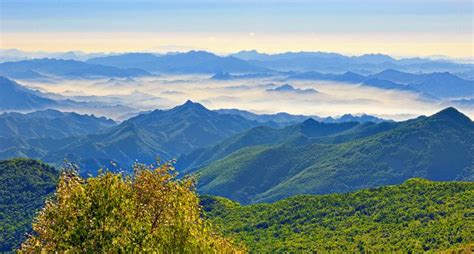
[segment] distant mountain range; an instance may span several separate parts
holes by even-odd
[[[15,62],[10,62],[0,63],[0,75],[10,78],[17,79],[43,79],[51,77],[72,78],[87,78],[110,77],[127,77],[148,76],[152,75],[149,72],[135,68],[129,68],[123,69],[110,66],[106,66],[95,64],[91,64],[79,61],[71,60],[49,59],[34,59],[32,60],[26,60]]]
[[[255,66],[243,60],[233,57],[223,57],[204,51],[191,51],[186,53],[170,54],[161,56],[157,56],[153,54],[141,53],[132,53],[120,55],[94,58],[87,61],[87,63],[98,64],[123,68],[129,68],[134,67],[143,69],[151,72],[164,73],[212,73],[221,72],[244,73],[266,71],[266,68]]]
[[[276,54],[263,54],[251,49],[251,51],[241,51],[231,56],[245,60],[254,65],[263,67],[279,71],[314,71],[340,73],[348,71],[369,74],[382,71],[386,69],[394,69],[402,71],[415,72],[437,72],[441,71],[458,72],[462,72],[472,70],[472,64],[460,64],[443,60],[436,60],[420,58],[395,59],[387,55],[379,54],[368,54],[360,56],[345,56],[337,53],[315,52],[291,52]]]
[[[50,110],[26,114],[10,113],[0,116],[0,138],[2,142],[0,149],[0,158],[8,158],[22,156],[42,159],[47,162],[55,164],[61,163],[65,159],[75,162],[82,166],[85,172],[94,173],[99,167],[126,168],[136,161],[151,163],[159,156],[162,160],[167,160],[205,148],[257,126],[280,127],[302,122],[309,117],[287,115],[285,119],[278,115],[272,116],[268,115],[256,116],[252,119],[241,112],[225,114],[224,111],[212,111],[197,103],[188,101],[182,105],[169,110],[157,110],[140,114],[116,125],[113,121],[92,116],[83,116],[72,113],[66,113]],[[357,120],[357,117],[343,116],[346,121]],[[381,120],[367,116],[365,120]],[[337,121],[328,117],[326,121]]]
[[[297,73],[288,76],[287,80],[312,80],[335,81],[358,84],[384,89],[390,89],[404,91],[410,91],[418,93],[422,93],[429,96],[441,98],[473,96],[474,92],[474,81],[470,80],[465,80],[447,72],[440,73],[420,74],[416,74],[398,71],[393,69],[388,69],[372,75],[365,76],[350,72],[342,74],[325,74],[314,72]]]
[[[43,52],[39,51],[33,52],[22,51],[17,49],[0,49],[0,62],[7,62],[29,60],[33,59],[46,58],[53,58],[65,60],[70,60],[83,61],[95,57],[104,56],[109,54],[106,53],[87,53],[79,51],[55,52]]]
[[[317,194],[337,192],[345,192],[363,188],[400,183],[411,177],[422,177],[436,181],[474,180],[474,122],[453,108],[448,108],[430,117],[422,117],[398,123],[358,124],[346,130],[334,131],[321,135],[323,126],[316,122],[306,121],[298,127],[290,128],[290,132],[254,129],[224,141],[211,148],[193,154],[195,159],[189,160],[187,156],[182,170],[191,170],[198,175],[199,190],[203,193],[227,197],[242,203],[269,202],[297,194]],[[311,132],[302,131],[301,127],[310,128]],[[197,170],[192,167],[210,164]],[[310,133],[320,133],[316,136]]]
[[[445,60],[436,60],[425,58],[415,58],[395,59],[387,55],[379,54],[369,54],[358,56],[347,56],[335,53],[317,52],[291,52],[276,54],[264,54],[254,51],[243,51],[226,56],[220,56],[204,51],[192,51],[181,53],[158,54],[152,53],[130,53],[110,55],[102,54],[86,54],[75,52],[69,52],[58,54],[36,54],[37,59],[25,59],[25,57],[11,58],[14,62],[8,62],[0,63],[0,75],[18,79],[37,79],[45,76],[78,77],[124,77],[145,76],[151,73],[249,73],[262,75],[272,72],[286,72],[291,71],[304,72],[341,73],[347,72],[358,73],[369,75],[389,69],[414,73],[447,72],[456,73],[468,78],[474,68],[473,64],[467,64],[457,63]],[[225,75],[217,75],[215,79],[226,79]],[[55,58],[40,58],[48,56]],[[9,54],[12,50],[4,52]]]
[[[77,136],[96,132],[117,125],[113,120],[102,117],[99,118],[92,115],[81,115],[73,112],[65,113],[55,110],[49,109],[42,111],[37,111],[25,114],[17,113],[6,113],[0,114],[0,137],[5,138],[11,138],[15,137],[22,138],[63,138],[73,136]]]
[[[263,123],[268,123],[267,125],[274,127],[282,127],[300,123],[310,118],[320,122],[329,123],[356,122],[372,122],[377,123],[387,121],[391,121],[389,120],[383,119],[369,115],[364,114],[355,116],[350,114],[344,114],[338,118],[328,117],[322,117],[311,115],[294,115],[282,112],[274,114],[258,114],[243,110],[235,109],[220,109],[214,111],[224,114],[234,114],[239,115],[245,118],[250,120],[254,120]],[[273,125],[269,123],[275,123]]]
[[[316,90],[311,88],[305,89],[296,88],[291,85],[287,84],[284,84],[275,88],[266,89],[267,92],[280,92],[287,93],[306,94],[314,94],[318,93]]]
[[[349,71],[340,74],[328,73],[323,73],[314,71],[304,72],[285,72],[273,73],[273,76],[287,81],[302,80],[324,81],[335,82],[359,84],[363,86],[373,87],[383,89],[413,92],[421,95],[428,99],[435,99],[472,97],[474,94],[474,80],[467,80],[459,77],[448,72],[418,73],[419,74],[404,72],[392,69],[387,69],[380,72],[369,75],[363,75]],[[210,79],[217,80],[234,80],[260,78],[269,77],[270,73],[258,73],[243,75],[236,75],[220,72],[213,75]],[[290,87],[284,86],[285,90],[290,90]]]
[[[29,112],[38,110],[51,109],[70,111],[83,111],[94,112],[106,115],[121,115],[137,111],[129,107],[120,105],[116,103],[111,103],[86,101],[78,101],[67,99],[62,96],[54,94],[45,94],[38,91],[27,88],[7,78],[0,76],[0,111],[14,111]]]
[[[474,93],[474,81],[463,79],[448,72],[463,73],[468,73],[474,69],[473,65],[418,58],[397,60],[385,55],[365,55],[357,57],[349,57],[333,53],[310,52],[288,53],[271,55],[263,54],[254,51],[237,53],[231,56],[220,56],[204,51],[190,51],[183,53],[160,55],[148,53],[132,53],[92,58],[84,62],[72,60],[48,59],[37,59],[0,63],[0,75],[10,78],[48,82],[53,78],[111,78],[111,83],[118,85],[137,85],[131,81],[133,77],[150,76],[160,73],[183,74],[214,74],[210,79],[219,80],[230,80],[275,77],[284,77],[288,80],[318,80],[354,83],[378,88],[407,91],[418,93],[432,99],[441,98],[464,98]]]
[[[276,74],[272,72],[266,73],[259,73],[239,74],[232,74],[228,72],[217,72],[210,78],[213,80],[229,80],[246,79],[263,78],[267,77],[271,77],[275,75]]]

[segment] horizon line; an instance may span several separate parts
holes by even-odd
[[[25,50],[18,48],[4,48],[0,47],[0,51],[18,51],[27,54],[63,54],[70,53],[87,55],[98,54],[103,54],[108,56],[139,53],[144,53],[161,55],[178,54],[193,52],[205,52],[224,57],[243,52],[249,52],[253,51],[259,54],[274,55],[286,54],[309,53],[338,54],[347,57],[358,57],[372,55],[388,56],[396,60],[407,59],[414,59],[418,58],[423,59],[451,61],[457,62],[463,64],[474,64],[474,56],[457,57],[443,54],[437,55],[397,55],[379,52],[370,52],[359,54],[354,54],[337,51],[311,50],[264,51],[256,49],[242,49],[230,52],[218,52],[207,49],[201,49],[193,48],[177,50],[162,50],[164,51],[145,49],[141,50],[119,51],[92,51],[76,49],[78,50],[63,50],[58,51],[42,50]],[[36,57],[31,59],[37,59]]]

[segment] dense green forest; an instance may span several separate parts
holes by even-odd
[[[270,204],[259,204],[242,206],[235,202],[224,198],[208,196],[201,197],[201,202],[208,217],[226,234],[246,244],[251,252],[259,253],[292,252],[336,252],[340,253],[371,252],[377,253],[384,252],[413,252],[438,251],[457,248],[466,250],[474,245],[474,182],[433,182],[423,179],[413,178],[398,186],[389,186],[343,194],[313,195],[296,196]]]
[[[289,139],[279,138],[283,131],[273,132],[279,134],[264,140],[285,140],[284,143],[241,146],[244,140],[259,140],[250,138],[237,139],[232,143],[215,150],[220,151],[232,150],[233,147],[240,147],[223,158],[215,158],[211,164],[193,172],[199,176],[198,188],[201,193],[225,197],[244,204],[264,202],[271,202],[299,194],[323,194],[348,192],[360,189],[401,183],[409,178],[418,177],[438,181],[472,181],[474,176],[474,122],[454,108],[448,108],[429,117],[422,117],[394,124],[383,123],[376,125],[363,124],[331,136],[315,137],[308,135],[300,135],[305,132],[289,132],[297,135],[284,135]],[[318,126],[317,122],[311,123],[307,121],[305,128]],[[250,134],[259,132],[246,132]]]
[[[31,223],[37,211],[44,206],[45,199],[55,191],[59,173],[53,168],[36,160],[24,159],[11,159],[13,160],[0,161],[0,232],[0,251],[7,251],[17,247],[26,237],[26,233],[31,230]]]
[[[236,243],[239,250],[246,249],[252,252],[300,252],[321,251],[350,252],[371,251],[375,252],[412,251],[416,252],[467,249],[472,248],[474,225],[474,182],[434,182],[418,178],[408,180],[400,185],[361,190],[345,194],[311,195],[296,196],[275,202],[243,206],[238,203],[221,197],[201,196],[200,200],[206,221],[200,221],[201,208],[197,207],[197,197],[192,191],[192,183],[188,180],[173,180],[175,176],[171,167],[154,169],[159,173],[147,173],[151,168],[144,168],[146,173],[133,178],[123,178],[118,174],[107,173],[86,180],[74,175],[63,178],[58,194],[37,219],[33,220],[39,209],[44,206],[45,198],[56,190],[59,172],[39,161],[26,159],[15,159],[0,162],[1,197],[0,210],[2,234],[0,240],[1,252],[17,248],[26,238],[26,233],[31,232],[33,221],[40,238],[30,238],[24,250],[36,250],[48,247],[40,239],[48,239],[64,247],[78,248],[74,235],[93,245],[97,237],[110,240],[99,245],[105,249],[134,249],[134,242],[140,241],[150,246],[161,246],[160,241],[148,242],[145,232],[135,225],[142,225],[153,228],[151,221],[155,213],[148,210],[148,204],[161,208],[165,202],[170,202],[171,207],[186,207],[185,211],[178,212],[174,208],[167,212],[166,219],[180,221],[179,228],[162,227],[163,232],[178,232],[184,225],[182,219],[196,221],[205,226],[205,231],[191,226],[196,233],[216,236],[215,243],[225,248],[231,248],[228,241]],[[185,240],[187,246],[209,246],[214,240],[204,237],[201,243]],[[142,204],[129,211],[125,208],[132,204]],[[70,226],[79,230],[65,234],[57,232],[68,232]],[[102,230],[107,230],[107,234],[100,237]],[[147,216],[133,216],[137,213],[142,213]],[[119,243],[110,239],[121,239]],[[151,198],[142,199],[144,194]],[[133,232],[140,232],[139,238]],[[174,239],[164,237],[163,241]],[[222,234],[228,238],[218,238]],[[188,211],[194,216],[188,217]]]

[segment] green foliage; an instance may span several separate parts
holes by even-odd
[[[380,253],[397,252],[405,253],[448,250],[445,253],[464,252],[469,253],[474,243],[474,205],[474,182],[433,182],[421,179],[411,179],[398,186],[389,186],[343,194],[333,194],[317,196],[298,196],[286,199],[270,204],[261,204],[242,206],[232,201],[220,197],[202,196],[201,201],[210,220],[227,234],[246,244],[251,252],[261,253],[290,252],[294,253],[325,252],[347,253],[366,252]]]
[[[203,219],[198,197],[193,190],[193,179],[175,180],[174,168],[169,164],[154,167],[137,164],[134,169],[135,174],[130,177],[125,177],[120,174],[102,173],[98,176],[85,179],[81,178],[75,171],[66,171],[61,174],[55,197],[47,201],[45,206],[33,223],[34,234],[22,244],[21,252],[54,251],[66,251],[90,253],[94,252],[119,253],[151,252],[162,253],[190,253],[241,252],[240,248],[235,246],[228,240],[213,232],[210,224]]]
[[[217,144],[217,145],[195,150],[192,153],[179,157],[177,166],[181,171],[189,173],[194,169],[205,166],[234,152],[246,147],[262,145],[269,145],[285,143],[305,143],[309,139],[331,135],[343,132],[363,124],[354,122],[338,123],[324,123],[318,122],[312,119],[309,119],[301,123],[279,129],[275,129],[263,126],[257,127],[231,137]]]
[[[364,128],[350,129],[335,136],[320,137],[313,139],[307,137],[278,144],[253,145],[238,150],[197,171],[198,179],[198,190],[203,193],[225,197],[243,203],[271,202],[287,197],[300,194],[319,194],[347,192],[359,189],[401,183],[405,180],[414,177],[421,177],[435,181],[474,180],[474,122],[454,109],[449,108],[429,117],[421,117],[393,125],[384,123],[379,128],[369,125]]]
[[[35,160],[25,159],[15,159],[11,160],[0,161],[0,252],[9,251],[18,247],[23,240],[26,239],[26,232],[31,231],[31,222],[36,213],[44,204],[45,198],[54,192],[59,174],[55,169]]]

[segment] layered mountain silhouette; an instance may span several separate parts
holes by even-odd
[[[305,89],[296,88],[291,85],[287,84],[285,84],[274,88],[268,89],[265,91],[270,92],[288,93],[307,94],[314,94],[318,93],[316,90],[311,88]]]
[[[0,137],[7,138],[17,137],[28,138],[63,138],[71,136],[77,136],[96,132],[117,125],[113,120],[102,117],[99,118],[92,115],[82,115],[72,112],[66,113],[50,109],[48,110],[31,112],[26,114],[16,113],[6,113],[0,114]]]
[[[329,117],[321,117],[313,115],[294,115],[283,112],[278,113],[274,114],[258,114],[251,112],[243,110],[235,109],[220,109],[215,111],[224,114],[232,114],[239,115],[247,119],[257,121],[273,127],[282,127],[297,124],[302,122],[310,118],[314,119],[320,122],[330,123],[353,122],[372,122],[376,123],[380,122],[389,121],[377,117],[365,114],[357,115],[345,114],[337,118]]]
[[[324,123],[318,122],[310,118],[301,123],[283,128],[277,129],[265,126],[257,127],[239,134],[227,139],[216,145],[196,150],[189,154],[178,158],[177,168],[186,173],[192,172],[196,169],[207,165],[243,148],[247,147],[285,143],[296,145],[306,142],[312,138],[321,137],[345,131],[355,127],[361,123],[356,122],[336,123]]]
[[[17,79],[32,79],[52,77],[73,78],[86,78],[109,77],[128,77],[147,76],[151,75],[149,72],[135,68],[130,68],[124,69],[110,66],[106,66],[95,64],[91,64],[79,61],[72,60],[50,59],[43,59],[26,60],[15,62],[10,62],[0,63],[0,75]]]
[[[242,51],[231,55],[244,60],[254,65],[263,67],[279,71],[311,71],[340,73],[351,71],[359,73],[373,73],[382,71],[388,69],[394,69],[402,71],[415,72],[437,72],[441,71],[460,72],[468,71],[472,69],[472,65],[466,64],[462,64],[441,60],[437,60],[418,58],[395,59],[387,55],[379,54],[367,54],[359,56],[347,56],[336,53],[320,52],[290,52],[275,54],[266,54],[253,51]]]
[[[27,88],[12,80],[0,76],[0,111],[14,111],[29,112],[37,110],[54,109],[64,111],[79,111],[98,112],[102,114],[107,113],[107,115],[121,115],[136,111],[132,108],[112,102],[113,103],[94,101],[78,101],[66,98],[57,94],[46,94],[39,91]]]
[[[13,81],[6,78],[0,76],[0,110],[25,110],[42,109],[48,107],[54,106],[58,104],[57,102],[51,99],[46,98],[40,95],[34,91],[26,88]]]
[[[246,203],[274,201],[294,194],[344,192],[369,187],[399,183],[411,177],[422,177],[433,180],[461,180],[472,179],[474,134],[472,121],[454,108],[448,108],[430,117],[421,117],[403,122],[385,122],[381,119],[365,115],[361,116],[345,115],[338,119],[286,114],[261,115],[235,109],[212,111],[197,103],[188,101],[182,105],[168,110],[157,110],[140,114],[117,125],[108,119],[49,110],[27,114],[9,113],[0,115],[0,158],[23,157],[39,158],[49,163],[58,164],[67,159],[80,165],[84,174],[95,174],[100,167],[110,167],[114,170],[127,169],[136,161],[147,163],[154,162],[158,156],[163,160],[178,158],[177,168],[182,172],[197,173],[199,178],[198,187],[201,192],[225,196]],[[54,100],[42,93],[28,89],[6,78],[0,78],[0,104],[3,110],[34,110],[67,106],[78,107],[89,103],[81,103],[70,100]],[[448,73],[428,74],[408,74],[391,70],[368,76],[362,81],[361,85],[386,84],[385,89],[421,89],[433,79],[442,79],[465,82]],[[339,78],[360,80],[362,75],[347,73],[336,76],[329,75],[322,78]],[[288,86],[278,87],[274,92],[297,92],[306,91]],[[468,82],[457,93],[464,93],[472,84]]]
[[[462,97],[471,96],[474,92],[474,81],[470,80],[466,80],[447,72],[440,73],[418,74],[403,72],[391,69],[388,69],[372,75],[365,76],[350,72],[342,74],[325,74],[317,72],[306,72],[293,74],[289,75],[287,79],[292,80],[298,79],[309,80],[317,80],[343,82],[358,84],[384,89],[389,89],[403,91],[409,91],[423,94],[437,98]]]
[[[428,117],[421,117],[403,122],[357,125],[345,131],[311,139],[305,136],[303,140],[289,140],[282,138],[268,137],[261,144],[239,145],[243,142],[237,137],[233,137],[235,144],[231,140],[225,141],[215,148],[216,151],[228,151],[220,154],[225,157],[212,158],[209,165],[196,171],[199,178],[199,190],[203,193],[224,196],[243,203],[267,202],[298,194],[315,194],[352,191],[358,189],[400,183],[411,177],[422,177],[436,181],[472,180],[474,176],[474,123],[467,117],[453,108],[448,108]],[[227,147],[245,147],[234,151]]]
[[[35,158],[40,158],[50,163],[60,163],[65,159],[75,162],[82,166],[84,173],[95,173],[99,167],[110,167],[111,160],[119,167],[127,168],[137,161],[149,163],[155,162],[157,157],[163,160],[169,160],[179,155],[188,153],[193,150],[212,145],[231,136],[262,124],[256,121],[252,121],[236,115],[221,114],[207,109],[203,105],[190,101],[169,110],[156,110],[149,113],[144,113],[125,121],[119,125],[108,128],[101,128],[90,134],[70,136],[64,138],[36,135],[41,138],[26,137],[19,135],[15,135],[4,138],[0,147],[0,158],[7,158],[17,156],[25,156]],[[16,129],[21,127],[15,126],[3,131],[12,133],[11,128]],[[22,118],[31,117],[27,115]]]
[[[204,51],[188,51],[190,52],[182,53],[170,54],[159,56],[143,53],[135,53],[112,56],[94,58],[87,61],[89,63],[126,68],[137,67],[151,72],[170,73],[212,73],[221,72],[244,73],[266,71],[266,68],[255,66],[243,60],[231,56],[223,57]]]

